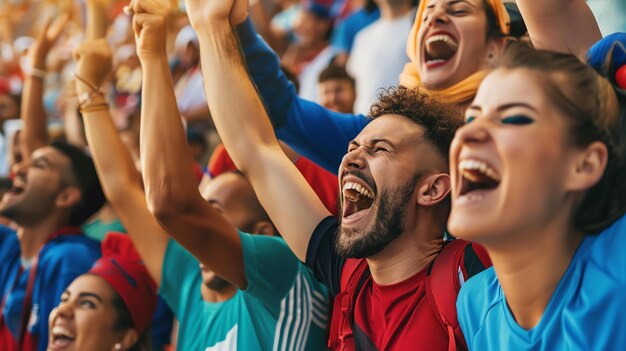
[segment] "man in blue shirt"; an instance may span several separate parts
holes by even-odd
[[[48,338],[48,314],[57,305],[63,291],[76,277],[88,271],[100,254],[99,244],[83,236],[79,227],[103,206],[104,196],[91,158],[78,148],[63,142],[49,143],[46,127],[46,117],[43,105],[43,90],[47,54],[61,33],[68,18],[64,17],[44,27],[30,50],[32,70],[26,79],[23,94],[22,118],[24,127],[22,131],[22,154],[26,157],[17,167],[12,188],[4,195],[0,204],[0,215],[10,219],[19,225],[18,233],[7,230],[0,234],[0,260],[4,273],[0,282],[1,305],[0,310],[0,349],[9,351],[16,350],[46,350]]]
[[[62,292],[76,277],[86,272],[100,255],[99,244],[83,236],[79,227],[101,207],[104,199],[91,159],[80,150],[68,144],[56,142],[48,146],[37,149],[29,160],[18,169],[13,186],[0,202],[0,214],[14,221],[20,226],[18,232],[5,230],[0,241],[0,260],[6,273],[0,284],[0,292],[2,296],[2,314],[0,334],[0,345],[2,350],[12,350],[20,344],[26,349],[44,350],[47,344],[48,328],[48,314],[58,303]]]

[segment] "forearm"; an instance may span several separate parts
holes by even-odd
[[[302,259],[305,255],[310,235],[318,222],[329,214],[302,176],[281,149],[260,99],[248,75],[236,37],[227,21],[212,23],[199,32],[203,74],[208,103],[212,111],[214,123],[229,154],[236,165],[246,176],[251,183],[261,203],[295,254]]]
[[[29,158],[33,151],[48,144],[47,123],[43,102],[44,80],[38,77],[28,76],[25,81],[23,93],[21,112],[21,116],[23,123],[23,154],[25,158]],[[41,69],[44,65],[41,65],[33,67]]]
[[[560,52],[572,53],[583,59],[589,48],[602,37],[599,27],[593,14],[584,0],[557,0],[553,1],[531,0],[518,0],[517,3],[526,25],[532,42],[535,48]]]
[[[111,118],[108,109],[82,113],[88,142],[101,183],[108,200],[119,215],[122,222],[154,280],[160,284],[163,259],[168,239],[166,234],[148,210],[142,188],[140,176],[135,167],[128,151],[121,140]],[[104,103],[104,98],[98,98],[93,103]]]
[[[135,167],[132,159],[128,151],[120,138],[117,130],[111,118],[109,110],[100,110],[96,111],[83,113],[83,121],[88,143],[94,159],[102,185],[108,200],[111,201],[114,207],[116,202],[124,199],[127,188],[142,188],[141,180],[140,176]],[[94,104],[102,104],[107,103],[103,97],[95,97],[91,103]]]
[[[234,32],[226,21],[222,23],[216,23],[199,34],[203,76],[208,102],[211,108],[216,125],[220,123],[219,133],[234,162],[241,171],[245,173],[255,166],[258,159],[257,151],[263,148],[276,148],[280,149],[272,127],[267,118],[254,118],[250,116],[258,115],[260,111],[264,111],[264,107],[248,75]]]
[[[85,37],[86,40],[90,40],[102,38],[106,36],[107,27],[106,10],[106,6],[103,1],[97,0],[88,0],[86,4],[86,11],[87,15],[86,24],[87,22]]]
[[[142,118],[140,144],[143,176],[147,199],[151,207],[158,209],[172,205],[182,210],[186,207],[189,200],[199,195],[195,186],[196,182],[191,171],[193,161],[190,154],[175,98],[173,84],[165,55],[142,60],[143,78],[142,102],[141,114]]]

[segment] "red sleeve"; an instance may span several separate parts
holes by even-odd
[[[337,176],[320,167],[311,161],[301,156],[295,163],[296,166],[323,203],[333,216],[337,216],[338,210],[338,183]]]
[[[223,144],[219,144],[215,149],[209,161],[208,168],[209,173],[212,177],[216,177],[223,173],[230,172],[238,170],[237,169],[234,163],[228,154]]]

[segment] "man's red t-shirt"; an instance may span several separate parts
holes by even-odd
[[[357,350],[448,350],[449,337],[446,330],[441,324],[432,303],[428,299],[425,289],[428,266],[406,280],[396,284],[384,286],[377,284],[368,276],[357,293],[356,301],[353,309],[354,319],[352,326],[352,333]],[[328,217],[321,222],[315,230],[309,243],[306,264],[315,272],[317,277],[328,286],[333,297],[341,292],[341,277],[345,260],[335,253],[333,244],[337,231],[338,223],[336,218]],[[491,265],[485,250],[472,244],[467,247],[461,258],[458,277],[451,277],[462,282]]]

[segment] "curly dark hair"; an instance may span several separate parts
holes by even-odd
[[[438,149],[441,155],[447,160],[451,143],[457,129],[461,127],[464,122],[461,114],[459,110],[439,100],[427,91],[419,88],[413,89],[401,85],[397,87],[390,87],[382,92],[378,97],[378,101],[371,106],[370,111],[370,118],[376,118],[385,115],[394,114],[404,116],[420,126],[424,129],[424,138]]]

